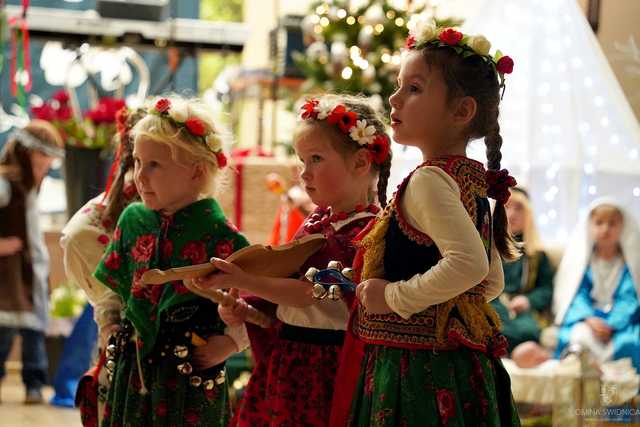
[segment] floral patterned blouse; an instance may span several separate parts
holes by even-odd
[[[142,342],[142,353],[146,354],[153,349],[162,313],[169,308],[199,298],[178,281],[159,286],[141,284],[141,276],[150,269],[166,269],[204,263],[212,257],[225,258],[234,252],[248,245],[248,241],[224,215],[215,199],[208,198],[196,202],[167,217],[147,208],[141,203],[135,203],[127,207],[120,217],[111,242],[93,275],[121,296],[125,304],[124,316],[132,322]]]

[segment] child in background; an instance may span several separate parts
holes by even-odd
[[[389,141],[384,125],[372,108],[361,98],[328,95],[307,101],[302,107],[301,122],[294,135],[294,148],[303,165],[301,176],[306,192],[318,207],[305,221],[294,237],[298,238],[320,232],[328,238],[326,245],[306,261],[295,278],[269,278],[250,275],[232,264],[216,259],[211,262],[224,273],[210,276],[195,283],[201,287],[225,288],[237,287],[277,304],[277,317],[280,321],[276,339],[267,347],[268,355],[255,355],[258,361],[237,412],[231,425],[252,427],[289,425],[327,426],[339,356],[343,343],[348,314],[347,306],[343,301],[313,300],[311,293],[312,284],[303,277],[309,267],[326,268],[330,260],[340,261],[345,267],[351,266],[355,252],[352,241],[367,225],[379,210],[375,203],[376,193],[381,206],[385,205],[386,184],[390,167]],[[233,310],[221,309],[221,314],[231,325],[243,318],[234,316]]]
[[[19,333],[22,338],[22,378],[26,388],[26,403],[41,403],[43,399],[41,387],[47,383],[47,358],[44,333],[48,320],[48,291],[49,257],[44,238],[39,226],[39,215],[37,205],[37,196],[42,180],[47,174],[54,159],[64,156],[63,141],[56,129],[50,123],[34,119],[24,128],[12,132],[0,156],[0,237],[4,240],[5,252],[0,258],[0,381],[5,375],[5,364],[15,335]]]
[[[225,217],[217,202],[211,196],[215,186],[215,176],[226,164],[219,134],[210,118],[210,113],[201,102],[173,97],[158,99],[147,115],[137,123],[131,132],[133,143],[134,182],[143,203],[131,203],[121,214],[106,252],[94,274],[97,279],[117,293],[125,305],[120,328],[110,342],[115,346],[107,349],[107,369],[111,371],[112,379],[104,412],[103,426],[195,425],[226,426],[229,406],[224,376],[224,360],[242,346],[240,333],[231,338],[217,315],[216,304],[189,292],[180,281],[158,286],[145,285],[140,281],[144,271],[156,268],[165,269],[203,263],[213,256],[224,258],[249,243]]]
[[[504,207],[515,181],[500,166],[502,140],[497,119],[501,84],[514,63],[506,56],[498,60],[488,55],[490,44],[483,36],[468,37],[452,28],[438,28],[430,18],[418,21],[407,41],[409,51],[403,59],[398,79],[398,89],[390,98],[393,135],[397,143],[418,147],[422,151],[424,163],[406,177],[381,217],[361,241],[356,273],[358,302],[350,330],[363,345],[363,352],[345,351],[340,374],[349,379],[356,370],[356,384],[342,383],[337,388],[331,425],[372,426],[493,426],[520,425],[511,395],[509,378],[499,359],[506,346],[505,339],[499,333],[499,318],[487,302],[499,295],[504,285],[500,256],[513,259],[514,249],[508,234]],[[465,157],[468,141],[483,137],[487,148],[488,171],[478,162]],[[496,200],[493,222],[487,195]],[[350,404],[349,414],[345,414],[344,403]]]
[[[603,198],[593,202],[589,210],[588,223],[579,225],[571,239],[560,265],[556,279],[554,302],[556,321],[560,326],[556,356],[559,357],[568,344],[578,344],[590,351],[599,362],[630,357],[636,370],[640,371],[640,228],[632,216],[616,201]]]

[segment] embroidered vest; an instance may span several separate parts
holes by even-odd
[[[485,300],[483,283],[479,283],[464,293],[448,301],[428,308],[405,319],[394,313],[381,315],[369,313],[359,304],[353,328],[356,335],[366,342],[404,348],[451,350],[463,345],[482,351],[493,351],[494,341],[499,335],[499,321],[495,312]],[[441,253],[429,236],[411,226],[404,217],[399,206],[400,201],[414,170],[400,185],[392,201],[385,210],[382,216],[360,243],[362,254],[362,265],[360,280],[377,277],[392,281],[407,280],[416,274],[425,272],[440,260]],[[486,256],[490,259],[492,234],[490,206],[486,196],[485,170],[482,164],[465,157],[456,156],[427,161],[416,169],[426,166],[438,166],[455,180],[460,189],[461,201],[474,222],[486,248]]]

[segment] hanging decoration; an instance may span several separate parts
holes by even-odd
[[[31,91],[32,80],[29,39],[29,34],[26,16],[29,5],[29,0],[22,0],[22,15],[9,18],[8,23],[11,33],[11,47],[12,53],[10,67],[10,86],[12,96],[16,97],[18,104],[24,108],[26,105],[26,94]]]

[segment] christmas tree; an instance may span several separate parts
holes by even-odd
[[[294,52],[294,60],[307,79],[303,87],[304,92],[323,92],[361,94],[368,96],[380,106],[388,107],[388,99],[395,89],[397,75],[401,60],[400,52],[412,24],[411,16],[420,12],[434,13],[434,8],[424,4],[413,6],[408,1],[374,1],[335,0],[316,2],[312,4],[310,12],[301,22],[306,49],[306,53]],[[460,20],[437,20],[438,25],[454,26],[459,25]]]

